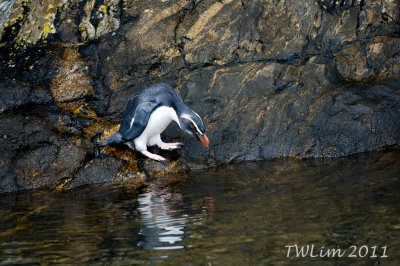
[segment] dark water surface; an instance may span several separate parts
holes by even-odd
[[[76,190],[63,192],[49,192],[43,191],[0,196],[0,264],[49,264],[53,263],[74,264],[105,264],[230,265],[392,265],[400,265],[400,152],[393,151],[359,155],[344,159],[304,161],[284,160],[235,164],[215,169],[171,176],[161,177],[169,180],[172,184],[166,187],[150,186],[139,194],[127,184],[91,186]],[[313,258],[309,254],[304,258],[296,257],[295,245],[303,250],[314,245]],[[340,248],[345,254],[341,257],[320,257],[333,248]],[[292,246],[289,255],[286,246]]]

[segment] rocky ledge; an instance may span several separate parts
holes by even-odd
[[[241,0],[181,0],[177,1],[89,0],[78,1],[46,0],[0,1],[0,62],[0,193],[44,187],[59,190],[100,182],[129,182],[138,187],[148,177],[157,177],[170,173],[219,165],[235,161],[270,159],[282,157],[308,158],[313,157],[335,157],[400,146],[400,2],[388,0],[307,0],[303,1]],[[164,163],[147,160],[125,146],[113,146],[97,149],[94,143],[116,131],[125,106],[134,93],[143,87],[156,82],[170,83],[181,94],[187,104],[203,117],[211,144],[208,149],[181,132],[176,125],[171,125],[164,135],[164,139],[184,141],[185,149],[173,152],[159,152],[170,160]]]

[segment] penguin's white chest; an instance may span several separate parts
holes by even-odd
[[[141,135],[134,140],[135,146],[137,150],[145,150],[148,145],[154,145],[157,143],[152,143],[161,140],[159,136],[167,127],[172,121],[176,121],[179,125],[178,117],[175,111],[172,107],[161,106],[156,109],[152,113],[144,130]]]

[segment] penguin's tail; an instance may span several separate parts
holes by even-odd
[[[121,143],[123,142],[122,138],[122,134],[121,134],[118,132],[115,133],[105,140],[100,142],[97,142],[96,145],[101,146],[106,146],[110,144],[116,144]]]

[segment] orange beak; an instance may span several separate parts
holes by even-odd
[[[209,141],[208,137],[204,134],[205,135],[198,135],[198,138],[202,144],[206,147],[210,146],[209,145]]]

